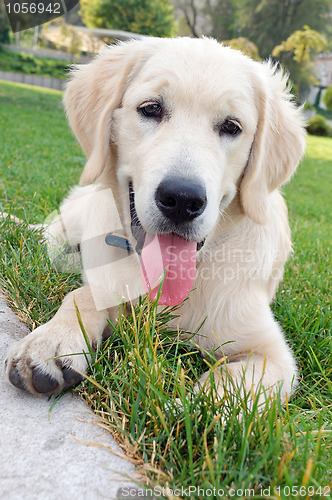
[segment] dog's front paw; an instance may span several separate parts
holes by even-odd
[[[52,324],[52,320],[50,323],[43,325],[35,330],[25,338],[12,345],[7,355],[5,366],[6,377],[16,388],[28,391],[33,394],[40,395],[58,394],[63,390],[78,384],[84,378],[79,372],[84,373],[87,367],[88,359],[86,352],[88,351],[83,335],[80,330],[68,331],[68,325]]]

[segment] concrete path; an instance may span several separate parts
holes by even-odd
[[[117,492],[120,487],[128,488],[128,484],[134,486],[133,482],[129,483],[127,478],[134,477],[134,466],[128,461],[116,455],[108,448],[83,444],[80,440],[89,443],[100,443],[121,453],[121,449],[106,431],[102,430],[96,423],[96,418],[84,402],[74,395],[68,394],[58,402],[50,413],[51,402],[46,399],[37,398],[16,389],[4,382],[1,369],[0,387],[0,500],[82,500],[113,499],[117,498]],[[2,368],[8,346],[28,333],[27,327],[21,324],[14,313],[10,310],[0,292],[0,363]]]

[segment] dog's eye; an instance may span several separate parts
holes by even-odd
[[[222,124],[220,127],[220,133],[221,135],[228,134],[226,135],[236,136],[241,133],[241,129],[239,125],[236,121],[228,119],[226,119]]]
[[[144,117],[151,118],[162,118],[163,110],[160,104],[156,103],[146,103],[138,108],[138,110]]]

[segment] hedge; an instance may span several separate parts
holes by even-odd
[[[40,58],[26,53],[9,51],[0,45],[0,67],[2,71],[8,71],[29,74],[43,76],[50,76],[55,78],[66,79],[68,70],[68,62],[64,61],[61,61],[49,58]]]
[[[325,136],[330,136],[331,134],[331,128],[329,124],[324,117],[319,114],[317,114],[307,121],[307,129],[308,133],[312,135]]]

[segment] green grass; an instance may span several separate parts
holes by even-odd
[[[216,403],[213,385],[210,393],[193,394],[193,381],[215,361],[211,356],[203,360],[192,342],[180,340],[176,332],[167,331],[166,319],[177,311],[167,310],[158,315],[155,305],[145,301],[126,318],[121,316],[113,334],[98,353],[87,380],[79,387],[79,392],[136,460],[151,485],[157,483],[172,488],[193,486],[221,489],[230,496],[233,488],[240,491],[232,498],[330,498],[329,489],[318,489],[332,486],[332,390],[332,351],[330,289],[331,249],[331,212],[330,189],[332,177],[331,160],[332,138],[308,137],[307,153],[294,179],[284,190],[288,202],[294,243],[294,254],[286,267],[285,277],[273,306],[274,313],[284,329],[298,361],[301,377],[300,386],[288,404],[283,407],[273,400],[260,414],[255,406],[251,408],[246,397],[228,396]],[[2,144],[0,159],[2,208],[33,222],[41,222],[47,214],[54,210],[71,185],[78,181],[83,162],[82,153],[68,129],[61,108],[60,93],[16,85],[0,83],[0,121]],[[53,314],[65,293],[79,284],[79,276],[60,275],[51,267],[39,233],[6,221],[1,226],[0,283],[13,307],[30,326],[38,325]],[[192,492],[191,498],[203,498],[202,494]],[[295,488],[291,496],[286,487]],[[223,498],[221,493],[212,498]],[[175,403],[177,397],[182,406]]]
[[[33,87],[26,85],[1,82],[0,87],[0,109],[1,137],[0,160],[0,185],[1,199],[7,208],[12,204],[15,210],[20,217],[25,215],[30,221],[40,222],[57,207],[64,195],[73,184],[78,182],[80,172],[85,162],[83,154],[69,129],[64,117],[61,99],[62,94],[58,91]]]

